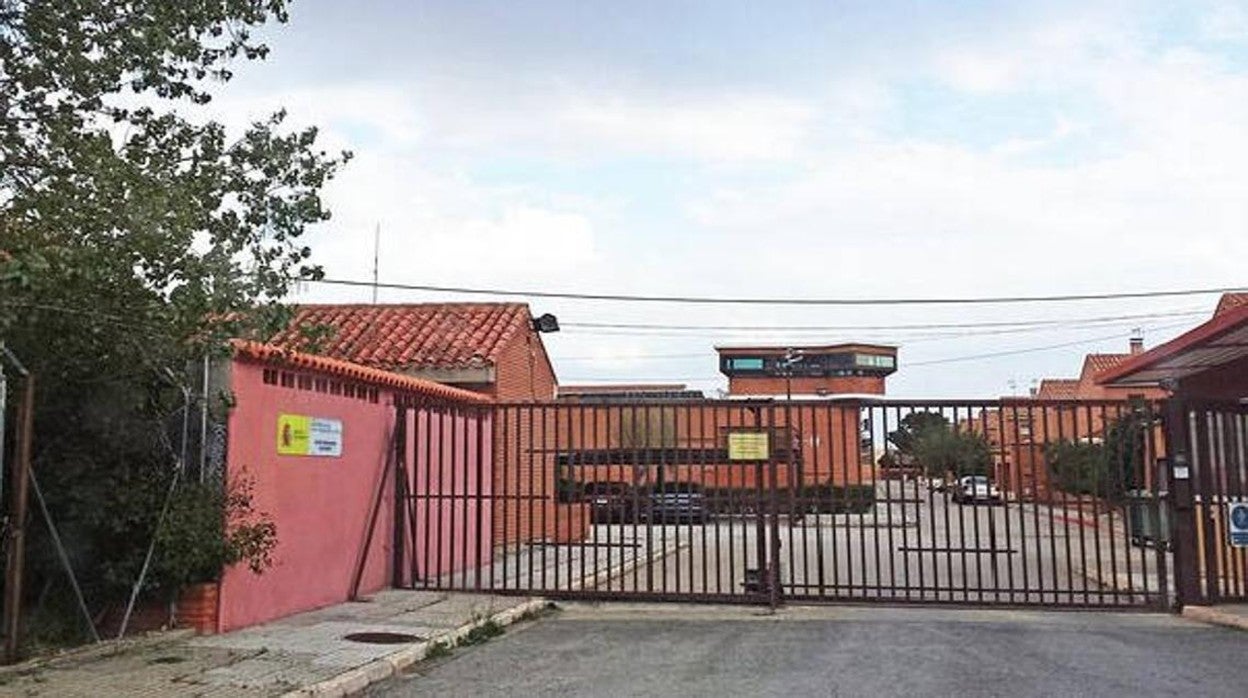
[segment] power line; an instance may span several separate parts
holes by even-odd
[[[745,297],[671,296],[545,291],[442,286],[388,282],[375,284],[368,280],[335,279],[325,278],[309,282],[334,285],[458,294],[624,302],[741,305],[848,306],[903,305],[962,305],[1057,302],[1151,298],[1205,295],[1246,291],[1246,287],[1229,287],[1108,293],[1068,294],[1037,296],[935,297],[927,298],[779,298]]]
[[[857,334],[852,338],[857,341],[883,341],[905,345],[942,340],[1057,331],[1069,329],[1100,327],[1129,324],[1135,324],[1134,320],[1118,321],[1100,321],[1074,322],[1050,325],[1040,325],[970,331],[939,332],[924,334],[901,334],[905,332],[913,333],[917,330],[897,330],[882,335],[879,330],[873,330],[868,334]],[[564,331],[569,335],[584,336],[696,339],[700,338],[717,339],[728,335],[723,332],[684,332],[656,330],[602,330],[573,328]],[[790,332],[777,338],[773,335],[768,342],[798,344],[810,341],[812,335]],[[1162,317],[1187,317],[1207,314],[1202,312],[1178,313]],[[766,331],[754,331],[741,334],[757,334]]]
[[[1118,339],[1124,336],[1121,332],[1116,334],[1085,338],[1074,341],[1029,348],[988,353],[916,362],[907,364],[908,367],[915,367],[967,361],[1038,352],[1083,345],[1113,339]],[[1184,326],[1187,323],[1178,323],[1149,328],[1155,331]]]
[[[959,356],[909,363],[903,363],[898,367],[901,371],[910,368],[986,359],[1040,352],[1089,344],[1129,336],[1119,333],[1094,337],[1086,337],[1075,341],[982,354]],[[629,379],[633,382],[695,381],[718,380],[724,376],[701,377],[678,377]],[[1176,323],[1148,328],[1153,331],[1171,329],[1185,325],[1185,323]],[[593,378],[569,378],[568,381],[583,382],[594,382]]]
[[[705,325],[637,323],[577,322],[561,322],[562,327],[579,328],[614,329],[689,330],[728,331],[800,331],[887,330],[965,329],[972,328],[1062,325],[1192,316],[1207,313],[1203,309],[1158,313],[1149,313],[1083,318],[1045,319],[957,323],[930,323],[883,325]]]

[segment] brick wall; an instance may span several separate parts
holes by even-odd
[[[885,378],[877,376],[855,376],[853,377],[793,377],[790,384],[792,394],[809,395],[824,393],[835,394],[885,394]],[[729,378],[729,393],[735,395],[769,395],[782,396],[786,394],[786,381],[783,377],[761,376],[734,376]]]
[[[498,544],[544,540],[567,542],[583,540],[587,534],[588,519],[581,506],[556,503],[555,454],[547,451],[550,436],[555,433],[554,412],[509,411],[510,421],[496,426],[495,480],[494,487],[496,494],[494,527],[495,539]],[[496,358],[496,381],[490,394],[500,402],[552,402],[556,396],[557,382],[539,334],[527,332],[512,339]]]
[[[555,398],[557,381],[539,335],[530,331],[515,337],[506,345],[495,360],[495,383],[488,393],[501,402],[526,401],[549,401]]]

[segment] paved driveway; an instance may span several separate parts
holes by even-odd
[[[620,605],[573,606],[547,619],[509,631],[505,636],[419,667],[417,671],[373,687],[370,696],[506,696],[529,695],[602,696],[751,696],[862,695],[1158,696],[1169,695],[1242,696],[1248,694],[1248,677],[1242,672],[1248,634],[1200,625],[1167,615],[852,607],[788,608],[773,616],[752,608]]]

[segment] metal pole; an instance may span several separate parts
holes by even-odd
[[[200,450],[199,465],[199,481],[203,485],[206,475],[208,426],[209,418],[209,400],[208,396],[210,376],[210,359],[206,353],[203,359],[203,373],[201,398],[201,439],[199,445]]]
[[[71,563],[52,518],[34,472],[30,470],[28,474],[41,510],[61,562],[67,574],[81,612],[94,641],[98,643],[101,639],[96,629],[74,572]]]
[[[5,462],[6,430],[7,398],[7,376],[4,370],[3,360],[0,360],[0,501],[3,501],[3,489],[4,479],[3,475]],[[4,344],[0,344],[1,349]]]
[[[1188,441],[1189,417],[1187,404],[1179,394],[1171,396],[1166,402],[1165,409],[1166,442],[1169,453],[1171,505],[1172,512],[1171,525],[1173,529],[1173,562],[1176,592],[1176,609],[1181,610],[1184,605],[1197,605],[1204,601],[1200,585],[1198,542],[1196,532],[1196,520],[1195,499],[1191,479],[1192,469],[1198,465],[1190,461],[1190,446]]]
[[[188,454],[189,426],[191,403],[191,389],[187,386],[181,386],[184,398],[183,414],[180,447],[180,457],[177,465],[180,471],[184,471],[186,467]]]
[[[12,465],[13,486],[11,490],[9,541],[6,557],[5,584],[3,606],[5,628],[4,659],[6,663],[15,663],[18,658],[25,538],[25,523],[27,512],[35,388],[35,375],[27,374],[18,423],[19,433],[16,456]]]
[[[171,503],[184,468],[184,464],[180,462],[175,471],[155,528],[150,541],[140,573],[132,589],[117,637],[120,641],[124,636],[143,583],[149,570],[156,543],[167,516]]]

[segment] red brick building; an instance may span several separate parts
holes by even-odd
[[[773,397],[780,396],[823,397],[837,395],[883,395],[885,391],[885,378],[897,370],[897,348],[892,346],[861,344],[833,345],[797,347],[764,346],[760,347],[717,347],[721,372],[729,378],[729,396]]]
[[[1248,293],[1228,293],[1221,297],[1212,318],[1180,336],[1147,352],[1136,356],[1097,376],[1104,388],[1135,392],[1140,385],[1152,385],[1164,380],[1176,395],[1197,399],[1239,401],[1248,400]]]
[[[1133,336],[1125,353],[1093,353],[1084,357],[1079,377],[1068,379],[1044,378],[1029,397],[1002,398],[1004,406],[1000,412],[993,410],[968,424],[970,429],[984,435],[993,451],[995,479],[1003,489],[1020,492],[1029,497],[1045,498],[1050,495],[1048,472],[1044,451],[1045,445],[1062,441],[1099,441],[1108,425],[1117,418],[1120,409],[1106,403],[1127,403],[1132,400],[1155,400],[1165,398],[1166,392],[1155,383],[1134,385],[1129,387],[1104,385],[1100,381],[1101,376],[1145,352],[1142,339]]]
[[[557,395],[557,378],[528,305],[516,303],[431,303],[423,304],[357,304],[307,305],[298,307],[290,327],[272,340],[275,344],[477,392],[501,402],[551,402]],[[495,543],[500,545],[521,540],[583,538],[586,524],[580,507],[555,504],[554,456],[525,457],[531,450],[526,428],[521,439],[508,450],[495,443],[493,492],[507,492],[518,500],[510,506],[514,525],[505,526],[502,516],[495,517]],[[526,413],[525,424],[534,417]]]
[[[276,344],[479,392],[501,401],[551,400],[556,396],[557,378],[527,304],[514,303],[431,303],[427,304],[367,305],[358,304],[306,305],[298,307],[290,327],[272,340]]]

